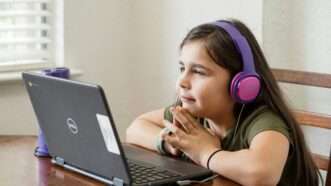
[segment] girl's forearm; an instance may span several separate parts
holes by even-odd
[[[142,119],[137,119],[133,121],[133,122],[129,127],[126,132],[126,142],[139,145],[152,150],[156,150],[156,146],[155,144],[157,140],[157,138],[159,134],[162,129],[161,127],[149,121]]]
[[[215,172],[221,175],[237,182],[243,185],[277,185],[278,179],[273,176],[267,166],[267,163],[263,163],[263,160],[260,159],[248,149],[233,152],[227,151],[221,151],[215,154],[210,160],[209,164],[209,168]]]

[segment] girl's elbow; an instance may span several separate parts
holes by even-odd
[[[136,125],[136,120],[132,122],[130,126],[126,129],[126,140],[124,140],[128,143],[133,143],[134,141],[135,134],[136,128],[135,130],[137,123]]]
[[[280,179],[280,176],[271,171],[270,169],[261,167],[263,168],[254,168],[250,170],[247,177],[246,182],[244,185],[257,186],[255,185],[268,186],[273,186],[277,185]]]
[[[132,137],[131,132],[132,134],[132,130],[130,125],[126,130],[125,142],[126,141],[128,143],[132,142],[131,141],[130,137]]]

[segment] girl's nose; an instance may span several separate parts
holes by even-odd
[[[180,88],[185,89],[190,89],[191,86],[190,83],[188,74],[184,72],[184,74],[183,72],[179,78],[178,83],[178,84]]]

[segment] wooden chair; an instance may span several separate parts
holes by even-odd
[[[331,88],[331,74],[314,73],[312,72],[299,71],[280,69],[271,69],[277,81],[287,83],[307,86],[311,86],[325,88]],[[321,128],[327,129],[331,130],[331,115],[304,111],[300,110],[293,110],[294,114],[299,124],[304,125]],[[313,158],[315,162],[319,169],[327,171],[326,186],[331,185],[331,172],[331,166],[330,157],[325,156],[313,153]]]
[[[326,179],[326,186],[331,186],[331,169],[330,171],[331,167],[331,162],[329,159],[329,166]],[[330,158],[331,156],[331,150],[330,152]]]

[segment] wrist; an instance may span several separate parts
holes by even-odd
[[[222,149],[218,147],[213,147],[215,148],[210,148],[209,150],[205,152],[203,157],[202,158],[201,164],[206,168],[210,169],[211,161],[217,153],[223,150],[224,149]]]
[[[169,153],[166,148],[165,145],[165,141],[162,137],[163,134],[169,131],[167,130],[169,129],[165,128],[161,130],[157,138],[156,145],[156,149],[160,154],[164,155],[168,155]]]

